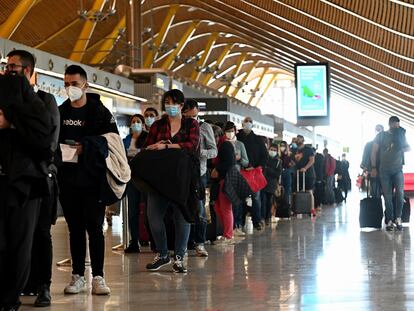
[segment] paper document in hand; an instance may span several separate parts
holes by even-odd
[[[77,163],[78,161],[78,155],[75,155],[77,150],[74,146],[66,144],[60,144],[60,146],[62,154],[62,161],[65,162]]]

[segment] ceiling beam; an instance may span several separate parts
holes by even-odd
[[[119,22],[113,30],[107,37],[103,42],[100,47],[98,52],[93,56],[90,62],[91,64],[95,64],[102,63],[110,53],[112,50],[120,34],[125,30],[126,24],[126,16],[123,16]]]
[[[51,35],[45,40],[44,40],[40,43],[34,46],[33,48],[38,49],[45,44],[50,41],[62,34],[65,31],[73,26],[81,20],[78,18],[77,18],[73,20],[73,21],[61,28],[57,31]]]
[[[86,20],[77,40],[75,44],[71,54],[68,58],[74,61],[81,62],[85,53],[88,44],[96,26],[96,22],[94,21]],[[93,12],[102,10],[107,0],[95,0],[91,10]]]
[[[171,5],[158,34],[153,43],[152,48],[148,52],[145,59],[143,67],[146,68],[150,68],[152,65],[158,54],[158,49],[164,41],[167,35],[169,29],[179,8],[179,4],[174,4],[176,5]]]
[[[267,67],[265,68],[264,68],[263,72],[258,81],[253,91],[255,94],[260,88],[260,86],[265,76],[268,71],[269,68]],[[249,102],[248,100],[248,105],[251,105],[252,102],[255,97],[253,93],[250,97]],[[257,106],[257,102],[256,105],[254,106]]]
[[[164,62],[162,66],[162,68],[164,68],[170,70],[175,62],[176,56],[178,56],[183,50],[191,37],[196,30],[200,23],[199,21],[193,21],[184,34],[181,35],[181,38],[177,46]]]
[[[218,32],[216,32],[210,35],[208,42],[200,59],[197,63],[196,67],[193,71],[191,75],[191,79],[197,81],[200,77],[201,73],[200,70],[205,67],[206,64],[212,50],[218,38]]]
[[[230,52],[234,45],[232,44],[230,44],[225,47],[220,55],[217,60],[215,67],[218,69],[215,71],[218,71],[222,65],[225,60],[227,56]],[[203,80],[203,84],[208,85],[210,80],[213,76],[214,73],[207,73]]]
[[[236,97],[241,88],[244,86],[244,82],[245,83],[252,72],[256,67],[259,63],[261,61],[254,61],[247,70],[246,73],[241,80],[242,81],[239,81],[232,94],[231,95],[232,97]]]
[[[277,76],[277,74],[274,74],[270,81],[269,82],[261,95],[258,99],[255,105],[257,108],[259,105],[259,104],[272,85],[273,85],[276,80]]]
[[[31,9],[37,2],[37,0],[21,0],[7,19],[4,23],[0,25],[0,37],[8,39],[12,36],[19,26],[25,17]]]
[[[235,67],[232,73],[233,76],[236,77],[238,76],[241,68],[243,64],[247,57],[247,53],[245,52],[243,52],[239,57]],[[224,90],[223,93],[229,95],[231,84],[232,81],[228,81],[228,84]]]

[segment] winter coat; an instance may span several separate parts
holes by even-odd
[[[263,171],[265,177],[267,181],[267,184],[263,191],[269,193],[274,193],[276,189],[282,170],[282,162],[280,158],[279,157],[275,157],[273,158],[269,157]]]

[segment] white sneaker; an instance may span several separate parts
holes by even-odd
[[[111,292],[109,287],[107,286],[104,278],[100,276],[95,276],[92,280],[92,294],[97,295],[109,295],[110,293]]]
[[[208,253],[205,248],[204,245],[197,245],[195,248],[197,258],[198,257],[208,257]]]
[[[221,246],[222,245],[231,245],[235,243],[233,242],[235,242],[233,238],[228,238],[222,237],[222,238],[217,240],[216,242],[215,240],[215,245]]]
[[[240,228],[236,228],[233,233],[234,233],[234,236],[237,237],[244,237],[246,235]]]
[[[72,279],[70,283],[65,287],[64,292],[66,294],[77,294],[81,292],[82,291],[86,290],[86,281],[84,276],[80,276],[76,274],[77,275],[72,275]]]

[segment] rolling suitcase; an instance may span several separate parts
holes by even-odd
[[[408,197],[404,197],[404,203],[402,213],[402,222],[405,223],[409,223],[410,219],[411,210],[410,199]]]
[[[335,188],[334,189],[335,199],[335,203],[338,204],[342,203],[344,201],[344,197],[341,189],[337,187]]]
[[[410,219],[411,209],[410,203],[410,199],[408,197],[404,196],[404,201],[401,218],[403,224],[404,223],[409,223]],[[395,207],[396,198],[397,197],[393,196],[393,203]]]
[[[303,189],[301,192],[299,186],[300,173],[301,172],[297,171],[297,192],[293,194],[292,199],[292,204],[293,212],[296,214],[307,214],[311,215],[314,202],[313,196],[312,193],[306,191],[305,184],[305,173],[303,173]]]
[[[380,229],[382,226],[382,220],[384,212],[383,210],[382,201],[380,197],[376,196],[370,196],[370,182],[368,182],[367,191],[367,197],[360,201],[360,209],[359,218],[360,228],[375,228]]]
[[[276,199],[276,209],[275,216],[278,218],[290,218],[291,216],[291,211],[290,206],[286,199],[282,197]]]

